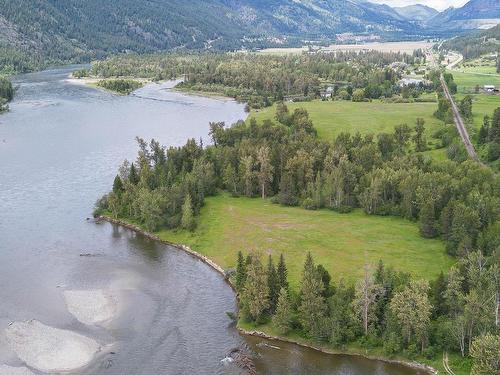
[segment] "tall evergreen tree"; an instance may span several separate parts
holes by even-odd
[[[288,284],[287,275],[288,277],[287,269],[284,256],[283,253],[280,255],[280,259],[277,268],[277,276],[279,288],[284,288],[288,290]]]
[[[267,277],[267,282],[269,293],[269,310],[271,313],[275,312],[278,300],[280,289],[276,268],[275,268],[271,254],[268,258]]]
[[[246,267],[245,260],[241,251],[239,251],[238,254],[236,271],[236,275],[235,279],[236,289],[240,292],[242,291],[245,283],[246,277]]]
[[[311,253],[309,252],[306,258],[302,275],[301,290],[301,302],[299,307],[300,321],[306,334],[311,337],[320,337],[323,333],[322,326],[327,308],[323,295],[324,285],[317,271]]]
[[[413,140],[415,144],[415,149],[417,152],[421,152],[426,150],[427,148],[426,139],[424,134],[425,130],[425,125],[424,127],[425,122],[423,118],[417,118],[416,123],[416,125],[414,129],[415,130],[415,134],[413,138]]]
[[[119,197],[123,193],[124,189],[123,183],[120,177],[120,176],[117,175],[114,180],[113,185],[113,192]]]
[[[436,223],[434,203],[431,198],[424,203],[424,204],[420,212],[420,220],[419,224],[420,234],[424,237],[429,238],[433,238],[437,236],[437,227]]]
[[[490,117],[486,115],[485,117],[484,115],[483,123],[480,129],[478,136],[478,144],[484,144],[488,142],[489,138],[490,121]]]
[[[287,289],[281,287],[277,303],[276,312],[272,319],[274,325],[278,330],[281,334],[285,334],[291,329],[292,315],[292,310],[290,301]]]
[[[130,183],[134,185],[137,185],[139,181],[139,178],[136,167],[135,167],[134,163],[131,163],[130,167],[129,178]]]

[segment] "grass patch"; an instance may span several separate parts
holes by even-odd
[[[341,214],[328,210],[308,211],[301,208],[278,206],[267,200],[243,198],[233,198],[226,194],[207,198],[201,213],[197,230],[193,233],[180,230],[164,230],[157,233],[161,238],[176,243],[187,244],[197,251],[209,257],[225,268],[235,267],[237,252],[253,250],[266,254],[272,254],[277,257],[281,253],[285,254],[289,271],[290,284],[297,288],[301,275],[302,267],[307,252],[311,251],[317,263],[323,264],[335,280],[342,278],[353,281],[360,277],[364,263],[376,264],[380,259],[397,269],[409,272],[418,277],[430,279],[449,268],[454,262],[452,258],[446,255],[444,242],[437,240],[430,240],[420,237],[417,227],[414,223],[399,218],[391,217],[369,216],[358,210],[348,214]]]
[[[413,126],[417,117],[425,119],[428,136],[441,125],[440,121],[432,116],[437,108],[437,103],[386,103],[376,100],[371,102],[331,101],[315,101],[309,102],[287,103],[290,111],[299,108],[304,108],[308,111],[320,137],[330,140],[343,131],[353,133],[358,131],[362,134],[385,132],[392,132],[395,126],[404,123]],[[255,110],[251,112],[249,118],[255,118],[258,122],[268,119],[274,120],[276,107],[272,106],[261,110]]]

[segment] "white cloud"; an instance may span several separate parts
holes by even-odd
[[[441,11],[451,6],[460,7],[469,1],[467,0],[370,0],[371,2],[378,3],[383,3],[392,6],[403,6],[417,4],[421,4],[429,6]]]

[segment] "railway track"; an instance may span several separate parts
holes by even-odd
[[[481,162],[476,152],[474,147],[471,142],[468,132],[461,116],[457,106],[455,103],[453,98],[450,93],[447,85],[444,79],[443,75],[441,75],[440,79],[443,90],[446,97],[451,104],[454,121],[460,136],[470,158],[478,162]]]

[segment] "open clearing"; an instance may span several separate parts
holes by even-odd
[[[158,233],[161,238],[176,243],[186,244],[198,252],[209,257],[225,268],[235,267],[237,251],[259,251],[262,255],[273,254],[276,261],[281,253],[285,254],[291,285],[297,288],[307,251],[311,251],[317,263],[325,266],[335,280],[342,278],[353,281],[362,275],[364,263],[376,265],[380,259],[399,270],[407,271],[421,278],[432,279],[442,271],[446,271],[454,262],[452,258],[446,255],[444,241],[420,238],[417,226],[412,222],[393,217],[369,216],[358,210],[348,214],[341,214],[328,210],[309,211],[298,207],[285,207],[274,204],[267,200],[243,198],[233,198],[226,194],[207,198],[198,221],[199,225],[195,232],[165,230]]]
[[[398,52],[411,54],[414,50],[421,49],[425,50],[432,47],[434,44],[424,41],[410,41],[406,42],[380,42],[356,44],[336,44],[318,49],[322,52],[351,51],[357,51],[355,52],[373,50],[383,52]],[[281,55],[302,53],[308,51],[308,47],[299,47],[295,48],[269,48],[260,50],[259,53],[270,54],[277,54]]]
[[[291,113],[295,108],[305,108],[309,113],[311,119],[321,138],[330,140],[341,132],[347,132],[354,133],[358,131],[362,134],[385,132],[392,132],[395,126],[405,123],[411,126],[415,124],[416,118],[420,117],[424,119],[428,137],[443,124],[432,115],[437,110],[437,103],[428,102],[410,103],[384,103],[378,100],[370,102],[340,101],[321,101],[286,103]],[[249,118],[254,117],[259,123],[267,118],[274,121],[276,107],[272,106],[258,111],[251,111]]]

